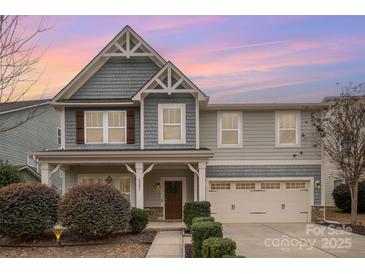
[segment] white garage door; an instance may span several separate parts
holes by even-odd
[[[211,207],[212,213],[216,220],[225,223],[244,223],[303,222],[309,222],[309,197],[308,193],[309,181],[211,181],[209,184],[208,199],[211,203]]]

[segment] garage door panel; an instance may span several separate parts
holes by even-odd
[[[225,182],[224,186],[230,189],[224,189],[209,191],[208,195],[208,199],[211,203],[212,207],[212,213],[216,220],[225,223],[254,223],[277,222],[308,222],[308,190],[301,187],[310,185],[306,182],[292,182],[287,185],[291,188],[287,188],[286,182],[274,182],[254,182],[255,189],[252,188],[252,182],[249,182],[251,185],[247,186],[247,182]],[[263,187],[270,189],[261,189]],[[280,188],[277,189],[279,183]]]

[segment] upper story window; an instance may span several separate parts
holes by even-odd
[[[61,137],[62,139],[61,134],[61,128],[59,127],[57,127],[57,144],[60,145],[61,145]]]
[[[218,112],[218,147],[242,147],[242,112],[234,112],[230,111],[228,112]]]
[[[121,143],[122,144],[126,143],[126,111],[85,111],[85,135],[87,144],[117,143]]]
[[[300,146],[300,111],[277,111],[276,114],[275,128],[276,132],[276,147],[287,147]]]
[[[185,135],[185,104],[158,104],[158,126],[159,124],[158,132],[158,136],[159,144],[183,144],[186,142]]]

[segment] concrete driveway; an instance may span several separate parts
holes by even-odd
[[[223,228],[224,236],[235,240],[237,244],[237,254],[243,256],[250,258],[260,258],[264,257],[275,258],[311,258],[354,257],[365,258],[365,236],[332,229],[324,226],[313,224],[224,224]]]

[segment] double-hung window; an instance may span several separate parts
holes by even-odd
[[[276,140],[276,147],[293,147],[300,146],[300,111],[277,111],[275,116],[276,116],[275,122]]]
[[[242,113],[240,112],[226,111],[228,112],[218,112],[218,147],[231,147],[233,148],[242,146]]]
[[[116,144],[126,144],[126,111],[85,111],[85,130],[86,144],[101,144],[105,143]]]
[[[125,143],[126,137],[126,113],[123,111],[111,111],[109,112],[108,113],[108,143]]]
[[[158,136],[159,144],[183,144],[186,142],[185,135],[185,104],[158,104],[158,126],[159,124],[158,132]]]

